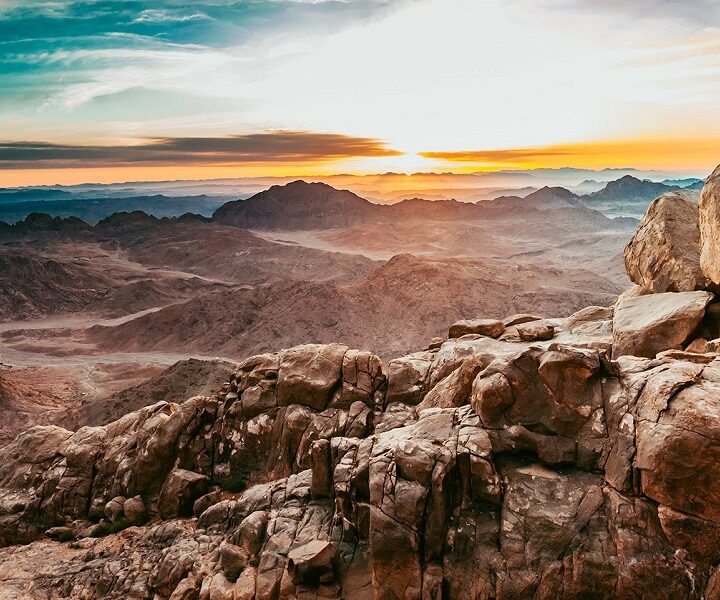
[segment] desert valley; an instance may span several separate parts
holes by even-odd
[[[523,197],[505,196],[478,202],[408,199],[388,205],[370,202],[351,192],[320,183],[297,181],[272,187],[245,200],[227,201],[209,217],[201,215],[204,197],[197,198],[197,211],[169,217],[145,204],[145,211],[120,211],[94,222],[80,209],[77,216],[17,213],[18,221],[0,224],[0,316],[0,372],[15,410],[0,427],[0,438],[6,441],[33,423],[91,424],[74,416],[92,410],[92,404],[115,404],[115,394],[190,356],[222,363],[307,342],[324,343],[337,341],[374,352],[386,360],[406,354],[443,335],[451,321],[481,315],[497,319],[517,312],[554,317],[567,315],[588,305],[609,305],[630,283],[623,266],[622,249],[639,221],[632,217],[609,216],[593,208],[597,195],[579,196],[561,187],[543,187]],[[636,195],[615,199],[615,208],[632,203],[645,207],[659,190],[673,191],[678,187],[634,179]],[[199,389],[168,389],[168,393],[190,396]],[[115,207],[124,208],[125,199],[114,199]],[[697,198],[697,189],[681,192]],[[107,415],[121,416],[125,406]],[[612,191],[615,181],[602,188]]]

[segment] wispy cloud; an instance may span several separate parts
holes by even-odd
[[[548,5],[565,8],[574,8],[587,13],[593,13],[608,15],[614,14],[635,19],[652,20],[659,20],[664,19],[679,23],[690,24],[702,28],[720,25],[720,3],[714,0],[569,0],[547,0]]]
[[[158,166],[183,164],[204,165],[229,165],[253,163],[288,163],[323,162],[359,157],[379,157],[400,156],[401,152],[387,147],[381,140],[343,135],[297,131],[277,131],[225,137],[187,137],[154,139],[138,145],[92,146],[55,144],[44,142],[0,142],[0,168],[15,169],[124,166],[150,164]]]

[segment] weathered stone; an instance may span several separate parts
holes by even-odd
[[[355,402],[360,401],[370,406],[374,405],[376,394],[386,385],[386,379],[380,359],[371,352],[354,350],[348,350],[343,357],[342,368],[342,390],[338,401],[333,403],[333,406],[346,408]]]
[[[634,465],[640,470],[642,491],[648,497],[678,511],[720,524],[720,386],[718,382],[703,380],[695,383],[703,367],[698,365],[678,372],[678,378],[668,379],[662,371],[652,374],[638,403],[638,409],[641,419],[637,426],[637,449]]]
[[[123,510],[124,515],[127,520],[132,523],[139,523],[145,518],[147,513],[146,508],[141,496],[137,495],[124,501]]]
[[[434,386],[425,396],[423,400],[417,407],[418,411],[433,407],[440,408],[454,408],[469,403],[473,382],[478,373],[486,366],[485,361],[480,358],[473,357],[463,362],[461,366]]]
[[[544,341],[552,339],[555,333],[555,329],[553,325],[542,321],[532,322],[516,326],[517,333],[521,341],[529,342],[536,341]]]
[[[658,508],[658,516],[664,532],[668,539],[674,546],[686,550],[694,560],[715,564],[720,560],[720,523],[703,519],[674,510],[661,504]]]
[[[462,320],[455,323],[449,328],[449,338],[458,338],[464,335],[475,334],[495,338],[499,337],[503,333],[505,326],[502,321],[491,319],[473,319],[469,320]]]
[[[705,276],[716,285],[720,285],[720,167],[719,165],[706,181],[700,196],[699,205],[699,224],[701,249],[700,258],[700,265]]]
[[[48,529],[45,533],[47,537],[61,541],[66,541],[73,540],[76,535],[75,530],[71,527],[60,526]]]
[[[613,358],[625,355],[631,355],[652,358],[659,352],[670,349],[682,349],[702,321],[706,307],[713,297],[710,292],[699,291],[695,292],[651,294],[619,301],[615,309],[613,324]]]
[[[41,539],[34,544],[0,549],[0,596],[8,588],[8,597],[169,598],[176,600],[250,600],[256,598],[408,599],[533,598],[710,598],[720,590],[716,568],[720,535],[720,450],[720,362],[715,355],[674,350],[649,358],[625,356],[609,362],[605,349],[590,345],[600,338],[573,332],[610,319],[610,309],[595,307],[552,322],[558,325],[557,343],[527,344],[476,336],[445,342],[439,350],[401,358],[395,368],[394,396],[411,400],[389,402],[379,361],[368,353],[345,351],[323,410],[297,403],[285,406],[276,401],[281,361],[278,354],[246,360],[217,398],[193,398],[180,405],[164,403],[135,412],[105,427],[69,432],[56,428],[36,428],[0,450],[0,542],[5,544]],[[61,545],[41,538],[51,526],[81,532],[111,504],[113,517],[120,499],[125,519],[142,505],[158,516],[147,524],[108,534],[108,519],[96,527],[103,536]],[[269,400],[243,407],[243,393],[261,387]],[[192,508],[198,519],[177,518]],[[238,490],[230,490],[236,476],[244,479]],[[223,485],[202,497],[210,483]]]
[[[112,523],[118,520],[124,516],[124,505],[126,498],[122,496],[117,496],[108,502],[105,506],[103,511],[106,518]]]
[[[396,359],[389,362],[387,371],[388,375],[388,388],[386,398],[386,405],[396,402],[411,404],[417,404],[422,398],[424,390],[426,376],[434,358],[433,354],[429,352],[421,352]]]
[[[294,404],[300,404],[318,410],[324,410],[330,401],[333,391],[341,383],[343,360],[348,347],[338,344],[321,345],[315,344],[308,344],[289,349],[280,353],[280,365],[278,374],[277,391],[278,405],[283,406]]]
[[[217,489],[203,495],[196,500],[193,505],[193,515],[198,517],[209,508],[222,500],[222,490]]]
[[[220,557],[220,561],[223,572],[228,581],[235,582],[247,566],[249,558],[248,553],[242,548],[228,543],[224,543],[219,547]]]
[[[662,195],[652,202],[645,213],[635,234],[625,248],[624,256],[626,269],[631,280],[645,290],[652,293],[673,292],[688,292],[705,289],[706,279],[700,267],[700,234],[698,224],[698,203],[691,195],[680,192],[669,192]]]
[[[542,317],[540,317],[528,314],[515,314],[510,316],[503,319],[503,323],[505,327],[510,327],[534,321],[542,320]]]
[[[705,353],[711,350],[707,339],[697,338],[687,345],[685,349],[686,352],[695,353]]]
[[[311,494],[315,497],[332,497],[332,475],[331,452],[331,440],[321,439],[313,442],[310,449],[310,459],[312,470]]]
[[[333,578],[333,562],[336,552],[334,545],[330,541],[314,540],[306,544],[292,549],[288,554],[288,572],[295,583],[313,584],[330,582]]]
[[[191,516],[194,502],[201,496],[206,493],[209,485],[209,478],[204,475],[182,469],[176,469],[170,473],[162,488],[158,501],[158,513],[164,519],[180,516]]]

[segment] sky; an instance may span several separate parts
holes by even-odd
[[[0,185],[14,185],[278,175],[401,172],[467,172],[546,167],[632,167],[706,176],[720,161],[720,0],[167,0],[0,0]]]

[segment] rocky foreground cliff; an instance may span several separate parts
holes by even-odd
[[[383,364],[376,355],[337,344],[307,345],[243,360],[218,394],[177,403],[167,400],[128,414],[108,425],[71,431],[55,427],[34,427],[0,450],[0,580],[0,598],[121,598],[231,600],[298,598],[467,599],[720,598],[720,302],[716,302],[720,182],[720,167],[707,182],[699,206],[688,198],[661,197],[653,203],[625,252],[627,272],[637,285],[610,308],[592,306],[562,320],[515,314],[502,321],[479,319],[453,324],[446,339],[434,340],[427,349]]]

